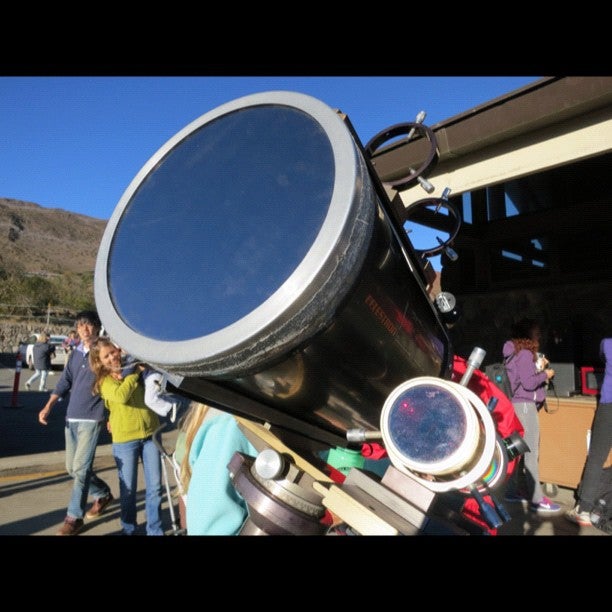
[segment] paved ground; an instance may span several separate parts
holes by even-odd
[[[48,426],[38,424],[38,414],[49,393],[25,390],[25,382],[31,373],[25,370],[20,373],[17,396],[13,392],[15,385],[15,370],[0,365],[0,535],[54,535],[63,521],[73,483],[64,468],[64,446],[63,423],[66,408],[59,403],[53,408]],[[105,431],[99,444],[94,465],[100,476],[108,482],[115,497],[119,495],[117,472],[111,451],[110,436]],[[119,508],[116,500],[98,520],[86,522],[82,535],[116,535],[120,533]],[[139,471],[138,522],[144,534],[144,481],[141,467]],[[175,532],[166,495],[162,507],[167,536]],[[173,450],[176,434],[174,430],[162,435],[162,441],[166,450]],[[177,523],[178,515],[176,507],[175,484],[170,473],[171,497]],[[48,380],[48,389],[53,387],[59,375],[57,371]]]
[[[53,535],[62,523],[71,489],[71,481],[64,469],[63,411],[61,405],[55,405],[49,426],[45,427],[38,423],[37,416],[47,397],[46,393],[35,391],[25,391],[24,386],[26,378],[21,377],[16,402],[13,390],[15,377],[14,370],[0,365],[0,535]],[[499,529],[499,536],[606,536],[603,532],[593,528],[582,528],[567,521],[562,515],[543,517],[527,511],[519,504],[504,504],[513,518]],[[111,453],[110,438],[104,437],[98,449],[95,466],[100,475],[110,484],[114,495],[118,496],[117,474]],[[120,531],[117,502],[114,502],[99,520],[87,522],[82,535],[117,535]],[[550,497],[567,509],[573,505],[574,490],[557,486]],[[144,485],[140,469],[138,522],[144,527]],[[166,498],[163,506],[167,535],[174,534],[168,501]],[[164,434],[162,440],[166,449],[173,450],[176,434],[175,430]],[[58,374],[48,380],[50,388]],[[170,475],[169,481],[174,490],[174,481]]]
[[[62,452],[60,457],[48,457],[53,462],[46,466],[39,465],[40,471],[27,473],[27,465],[22,469],[17,467],[12,470],[2,469],[0,477],[0,535],[30,535],[53,536],[61,525],[65,515],[67,503],[71,493],[72,481],[55,461],[64,457]],[[82,535],[120,535],[119,509],[118,501],[114,501],[99,519],[92,521],[87,520]],[[117,472],[113,459],[105,448],[101,447],[95,463],[98,475],[108,482],[115,497],[118,497],[118,487]],[[144,509],[144,483],[141,476],[139,480],[138,508],[139,534],[144,535],[145,514]],[[166,535],[173,535],[172,522],[167,499],[164,499],[163,512]],[[178,522],[178,514],[176,510],[175,515]]]

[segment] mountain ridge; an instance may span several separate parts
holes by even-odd
[[[94,272],[97,254],[107,221],[57,208],[47,208],[35,203],[16,199],[0,197],[0,270],[22,274],[45,276],[72,273]]]

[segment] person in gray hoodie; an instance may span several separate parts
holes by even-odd
[[[504,343],[502,352],[511,388],[511,400],[516,413],[524,428],[524,439],[530,450],[522,456],[522,465],[513,473],[506,490],[506,502],[520,502],[527,501],[531,510],[540,514],[552,514],[560,512],[563,508],[544,496],[539,477],[539,443],[540,433],[538,411],[543,407],[546,397],[547,384],[556,372],[551,368],[547,368],[548,360],[539,353],[541,334],[540,325],[533,319],[525,318],[514,324],[511,331],[511,338]]]

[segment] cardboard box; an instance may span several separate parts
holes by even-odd
[[[539,410],[540,439],[540,455],[539,462],[541,482],[553,484],[576,489],[580,482],[587,454],[591,428],[597,404],[594,397],[555,398],[548,397],[547,402],[550,413],[543,409]]]

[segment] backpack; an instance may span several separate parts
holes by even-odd
[[[506,368],[504,363],[495,363],[485,367],[485,372],[486,376],[510,399],[511,399],[513,395],[511,385]]]

